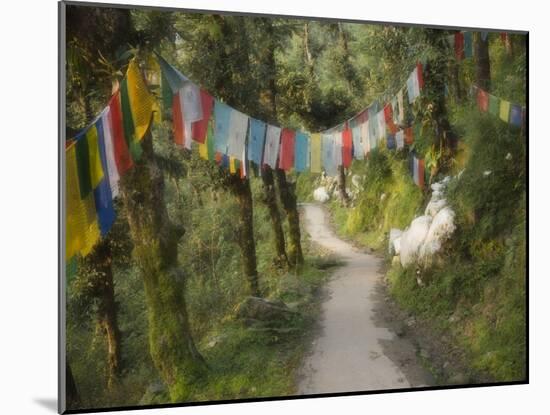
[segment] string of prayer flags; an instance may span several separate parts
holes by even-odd
[[[297,132],[295,139],[295,148],[294,167],[297,172],[301,172],[305,171],[308,167],[309,143],[309,139],[308,135],[302,132]]]
[[[342,165],[344,168],[348,168],[351,166],[352,158],[352,148],[353,144],[352,137],[352,131],[346,126],[341,133],[342,145],[341,143],[342,159]]]
[[[500,98],[489,93],[481,88],[474,85],[471,90],[473,95],[475,94],[477,105],[481,112],[488,112],[493,115],[498,117],[503,121],[517,127],[522,127],[524,120],[524,109],[521,105],[512,103],[511,102]]]
[[[249,160],[260,166],[262,161],[263,151],[265,139],[266,131],[266,125],[264,122],[251,118],[250,119],[250,123],[248,143],[248,156]]]
[[[227,144],[227,154],[237,158],[241,158],[245,147],[246,138],[248,130],[248,121],[249,117],[245,114],[232,108],[231,113]]]
[[[294,165],[294,161],[295,139],[296,134],[294,130],[286,128],[283,128],[281,134],[280,146],[279,163],[279,168],[285,171],[289,171]]]
[[[266,136],[264,150],[263,163],[274,169],[277,167],[277,161],[279,150],[281,132],[281,128],[272,125],[268,125],[266,131]]]
[[[232,108],[225,104],[220,101],[216,100],[214,106],[215,127],[214,131],[215,135],[215,150],[225,155],[227,151],[227,146],[229,134],[229,129],[230,125]]]
[[[318,133],[313,133],[310,138],[310,169],[311,173],[321,173],[322,169],[322,162],[321,139],[321,135]]]

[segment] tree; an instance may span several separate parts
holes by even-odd
[[[121,180],[121,193],[129,225],[130,233],[134,247],[133,256],[143,278],[149,325],[149,344],[152,359],[169,391],[172,401],[177,402],[185,400],[188,396],[190,386],[199,380],[205,372],[206,364],[195,346],[190,327],[185,298],[185,273],[178,263],[178,241],[184,236],[184,229],[170,221],[164,198],[164,176],[154,157],[151,131],[142,140],[143,156],[136,164]]]

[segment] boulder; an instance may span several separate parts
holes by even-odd
[[[282,320],[286,321],[290,319],[294,312],[287,307],[285,303],[279,300],[268,300],[264,298],[250,296],[248,297],[236,307],[236,311],[235,313],[237,318],[244,321],[258,321],[265,322],[278,321]]]
[[[419,254],[420,258],[425,261],[430,259],[430,257],[441,250],[443,243],[451,237],[456,228],[454,223],[455,213],[450,207],[445,206],[435,215],[428,231],[424,242]]]
[[[447,203],[446,199],[442,198],[441,199],[435,200],[430,200],[425,210],[425,215],[428,215],[432,217],[435,217],[438,212],[444,207],[448,204]]]
[[[394,242],[396,239],[401,237],[402,233],[402,231],[398,229],[394,228],[391,228],[389,234],[389,239],[388,252],[390,255],[399,254],[399,251],[395,249]]]
[[[328,194],[327,189],[323,186],[321,186],[314,190],[313,194],[314,200],[319,201],[317,202],[325,203],[330,199],[330,195]]]
[[[400,256],[401,264],[405,267],[415,262],[428,233],[433,217],[424,215],[416,218],[412,221],[410,227],[403,232],[400,242]]]

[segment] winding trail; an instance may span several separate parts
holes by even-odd
[[[373,255],[361,252],[351,245],[335,236],[329,228],[324,207],[312,204],[302,204],[302,210],[305,221],[305,230],[310,236],[312,241],[331,251],[345,260],[345,264],[337,270],[327,285],[328,297],[323,304],[320,336],[314,341],[311,354],[305,360],[299,379],[298,394],[314,394],[406,388],[433,384],[433,378],[421,367],[416,355],[416,349],[409,339],[398,337],[390,328],[396,324],[388,320],[388,314],[385,310],[382,276],[379,270],[382,264],[382,260]]]

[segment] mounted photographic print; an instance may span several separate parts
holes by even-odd
[[[527,32],[343,20],[74,2],[60,2],[60,211],[59,412],[78,412],[420,390],[481,385],[527,383],[527,131]]]

